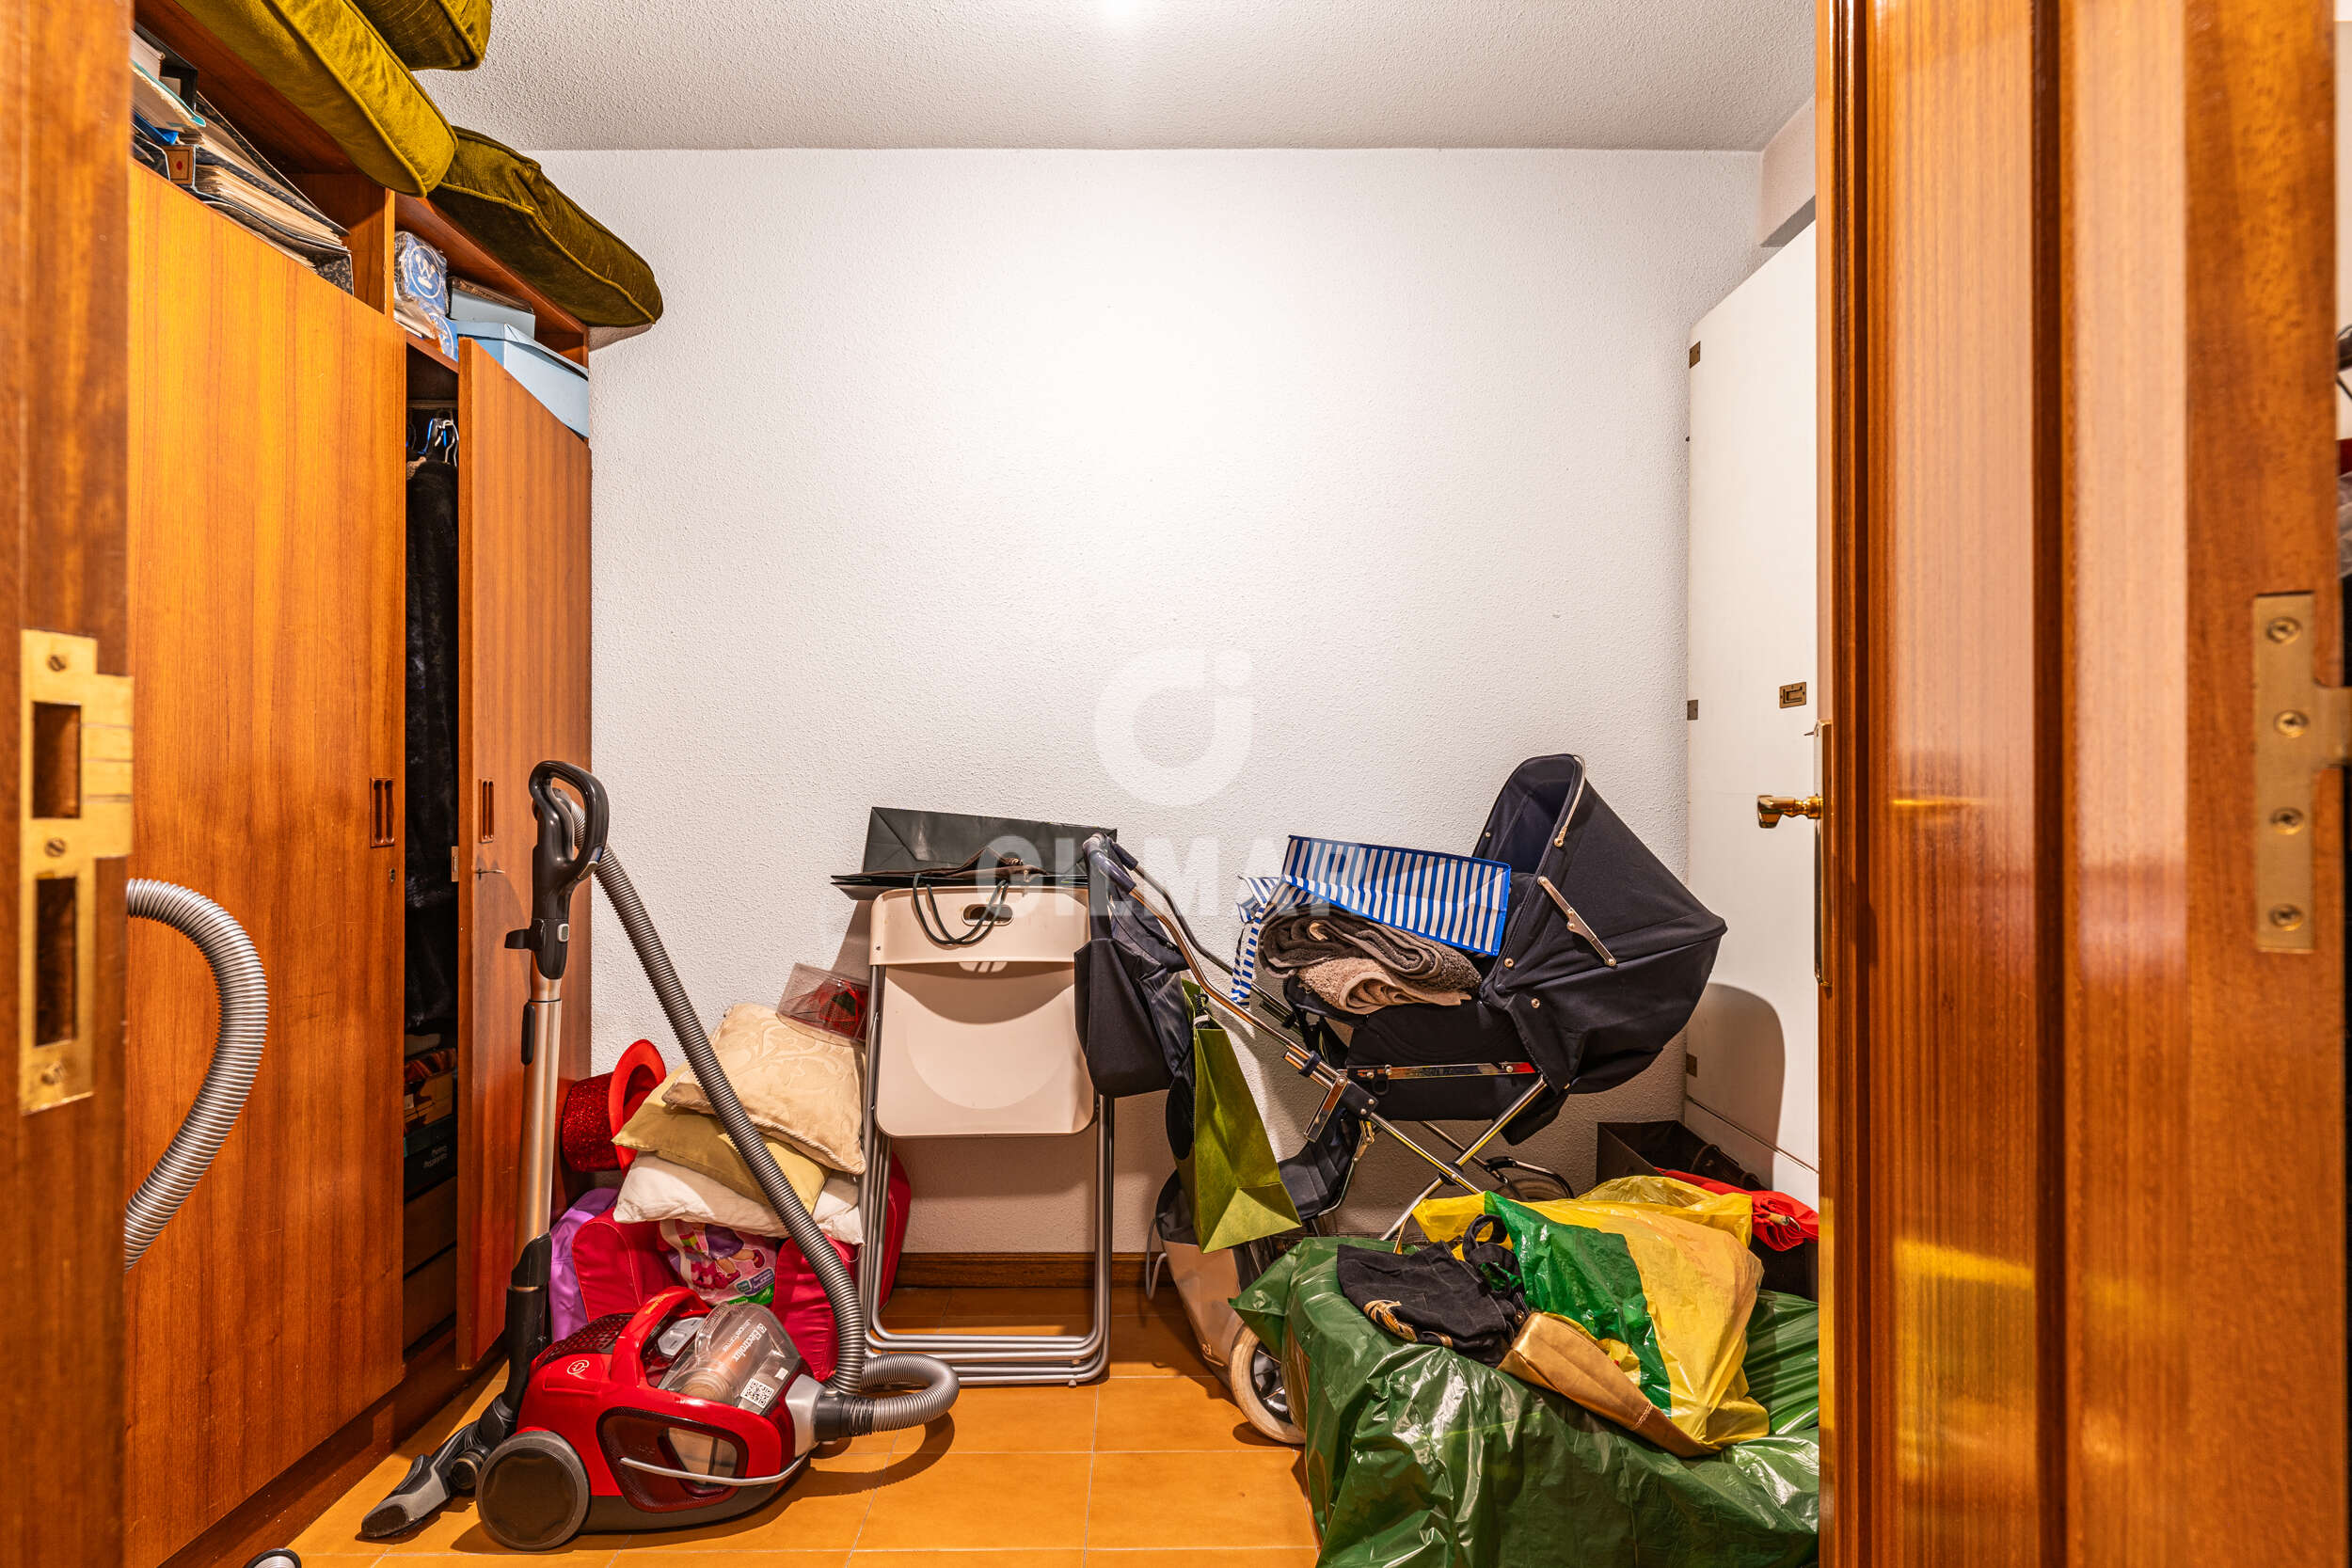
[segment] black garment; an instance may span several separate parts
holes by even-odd
[[[1183,993],[1183,957],[1155,920],[1106,885],[1089,885],[1089,939],[1074,957],[1076,1010],[1080,1038],[1096,1092],[1114,1099],[1168,1089],[1181,1079],[1189,1117],[1192,1049],[1191,1027]]]
[[[1375,1324],[1400,1339],[1446,1347],[1491,1367],[1501,1365],[1527,1314],[1514,1254],[1496,1240],[1502,1227],[1492,1216],[1481,1215],[1454,1244],[1430,1243],[1402,1255],[1365,1248],[1342,1248],[1337,1257],[1337,1279],[1343,1293]]]
[[[453,1034],[457,1021],[458,888],[452,880],[452,849],[459,842],[456,745],[458,631],[457,469],[448,461],[427,460],[414,465],[407,484],[407,525],[405,899],[406,923],[405,995],[406,1030],[412,1034]]]

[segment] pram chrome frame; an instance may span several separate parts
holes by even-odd
[[[1556,1173],[1508,1157],[1480,1158],[1481,1151],[1545,1092],[1546,1085],[1536,1065],[1528,1061],[1349,1068],[1334,1064],[1307,1042],[1286,1006],[1253,984],[1246,1005],[1237,1005],[1229,997],[1233,967],[1204,948],[1164,886],[1126,855],[1089,854],[1089,873],[1108,875],[1117,895],[1131,898],[1168,933],[1210,1014],[1238,1024],[1250,1040],[1265,1033],[1282,1040],[1284,1063],[1326,1091],[1303,1135],[1302,1148],[1313,1145],[1343,1106],[1352,1107],[1361,1118],[1362,1132],[1339,1191],[1325,1212],[1336,1212],[1376,1132],[1384,1132],[1438,1173],[1379,1237],[1386,1242],[1400,1236],[1418,1205],[1447,1185],[1473,1194],[1504,1187],[1509,1170],[1527,1171],[1559,1184],[1564,1194],[1571,1190]],[[1468,1145],[1426,1120],[1410,1123],[1422,1133],[1454,1151],[1452,1159],[1432,1150],[1378,1111],[1377,1092],[1392,1082],[1461,1077],[1527,1078],[1527,1087]],[[1469,1179],[1473,1168],[1487,1178],[1493,1187],[1483,1187]]]

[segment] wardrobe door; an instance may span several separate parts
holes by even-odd
[[[139,753],[133,876],[183,884],[216,901],[246,927],[266,971],[270,1006],[264,1057],[240,1123],[184,1207],[128,1277],[126,1561],[144,1568],[167,1557],[389,1391],[401,1377],[399,1140],[401,911],[396,810],[386,819],[379,782],[401,777],[404,349],[395,325],[152,175],[131,171],[129,600]],[[193,1101],[214,1046],[216,1008],[210,974],[189,941],[152,923],[134,922],[129,944],[126,1194],[159,1156]]]
[[[524,1078],[520,1049],[530,974],[526,955],[504,947],[506,934],[527,924],[535,826],[527,787],[531,768],[548,757],[589,766],[590,450],[473,341],[462,343],[459,368],[460,701],[460,967],[458,1355],[469,1365],[484,1355],[502,1327],[504,1289],[513,1265]],[[590,909],[598,895],[583,883],[574,895],[564,1022],[564,1078],[582,1076],[587,1059]]]

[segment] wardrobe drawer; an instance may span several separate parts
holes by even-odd
[[[404,1281],[403,1323],[402,1338],[404,1346],[412,1345],[455,1311],[457,1252],[453,1245],[406,1275]]]
[[[453,1246],[456,1241],[458,1183],[451,1179],[405,1202],[404,1213],[404,1272],[412,1270]]]

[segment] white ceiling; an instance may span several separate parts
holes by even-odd
[[[1757,149],[1812,90],[1812,0],[498,0],[487,64],[472,73],[432,73],[427,84],[452,119],[524,149],[1456,147]]]

